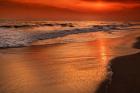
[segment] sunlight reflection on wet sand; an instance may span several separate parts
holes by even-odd
[[[95,46],[90,43],[94,43],[92,42],[82,43],[78,43],[59,45],[48,47],[32,47],[26,48],[12,49],[8,49],[12,52],[5,54],[8,56],[1,56],[1,66],[2,76],[3,78],[1,84],[0,91],[3,91],[3,93],[9,92],[22,93],[34,93],[36,90],[36,93],[47,93],[45,92],[54,93],[85,93],[92,93],[97,90],[96,89],[99,83],[105,78],[106,74],[106,67],[105,67],[107,59],[106,54],[105,48],[104,44],[100,41],[97,41]],[[23,51],[25,52],[20,52]]]
[[[99,38],[98,40],[90,42],[80,43],[58,44],[54,45],[38,46],[34,46],[22,48],[17,48],[0,50],[0,60],[1,58],[0,65],[0,93],[95,93],[95,92],[102,81],[106,78],[107,74],[107,67],[108,63],[112,56],[116,53],[112,48],[121,42],[122,42],[123,39],[122,39],[116,43],[110,41],[109,39]],[[103,36],[98,36],[101,37]]]

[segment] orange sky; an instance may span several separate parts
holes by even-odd
[[[51,0],[53,1],[49,0],[0,0],[0,18],[17,19],[31,19],[29,18],[38,19],[59,20],[140,20],[140,1],[138,0]]]

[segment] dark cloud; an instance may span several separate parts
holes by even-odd
[[[91,2],[100,1],[113,2],[129,2],[127,3],[131,2],[136,3],[140,3],[140,0],[80,0],[82,1],[86,1]]]

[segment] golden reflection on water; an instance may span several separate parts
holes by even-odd
[[[36,76],[35,78],[33,74],[34,74],[26,64],[24,59],[23,60],[23,55],[15,55],[9,54],[11,55],[5,56],[2,58],[1,59],[1,69],[0,73],[1,71],[0,85],[1,85],[0,89],[0,93],[13,93],[11,92],[18,93],[31,92],[35,92],[34,89],[37,84],[35,83],[37,83]],[[2,63],[3,62],[5,63]]]
[[[99,47],[100,48],[99,51],[100,51],[99,54],[100,52],[101,62],[105,64],[107,63],[107,54],[108,56],[107,51],[107,46],[105,40],[101,40],[103,39],[99,40],[99,44],[100,42]]]
[[[103,38],[99,38],[97,41],[89,42],[89,44],[96,47],[96,50],[93,51],[98,51],[96,55],[98,56],[96,57],[100,60],[98,61],[101,62],[103,64],[107,64],[109,60],[109,55],[112,54],[110,48],[109,50],[110,46],[108,45],[108,41],[107,40]],[[95,55],[94,54],[94,56],[95,56]]]
[[[91,42],[83,43],[75,43],[59,45],[51,46],[28,47],[28,48],[13,49],[9,50],[7,54],[5,54],[6,57],[2,56],[4,64],[5,64],[2,70],[4,74],[5,78],[2,79],[8,81],[6,82],[1,83],[2,87],[0,87],[0,91],[4,91],[17,93],[34,93],[36,90],[36,93],[95,93],[96,90],[101,82],[105,79],[106,73],[106,67],[108,59],[107,52],[108,52],[107,47],[106,40],[100,39],[99,40]],[[9,51],[14,52],[13,54],[9,54]],[[2,89],[4,86],[5,90]]]

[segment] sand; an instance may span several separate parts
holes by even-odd
[[[122,55],[115,57],[114,58],[110,60],[110,69],[113,73],[111,80],[111,81],[106,80],[102,82],[98,90],[97,89],[97,93],[140,93],[140,87],[139,89],[140,83],[140,66],[139,68],[140,64],[140,53],[138,50],[136,53],[132,53],[128,50],[127,49],[128,53],[129,54]],[[124,39],[125,41],[125,39],[130,40],[128,41],[132,47],[132,48],[139,49],[140,49],[140,39],[139,30],[137,34],[138,35],[134,34],[130,35]],[[108,84],[108,87],[105,86]],[[129,42],[133,42],[134,43],[131,43]],[[124,46],[126,46],[125,44]],[[108,83],[109,81],[109,85]]]

